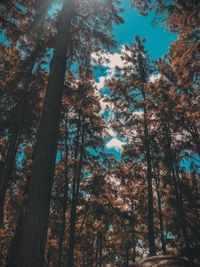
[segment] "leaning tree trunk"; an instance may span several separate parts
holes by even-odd
[[[50,66],[50,70],[48,84],[43,109],[34,156],[32,173],[30,183],[30,190],[28,196],[25,215],[22,221],[22,231],[16,246],[12,247],[7,266],[10,267],[43,267],[44,265],[45,246],[47,237],[50,201],[51,197],[52,183],[55,167],[56,152],[62,96],[65,73],[66,68],[67,50],[69,40],[71,25],[71,21],[74,15],[73,8],[73,0],[66,0],[63,5],[61,16],[58,27],[57,35],[55,39],[55,45],[53,57]]]

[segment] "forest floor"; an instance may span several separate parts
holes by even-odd
[[[189,262],[186,258],[174,256],[166,255],[161,255],[159,256],[149,257],[144,259],[139,262],[135,264],[131,265],[131,267],[200,267],[200,265],[196,265],[189,263]]]

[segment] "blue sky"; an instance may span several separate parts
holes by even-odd
[[[141,37],[146,39],[146,47],[150,54],[153,59],[159,58],[160,57],[167,52],[171,43],[176,40],[177,36],[173,33],[170,33],[164,26],[160,25],[152,25],[152,21],[154,17],[153,13],[145,17],[141,15],[134,9],[130,7],[130,0],[122,0],[122,8],[124,9],[123,16],[125,23],[119,26],[114,26],[114,32],[115,36],[119,43],[123,44],[133,42],[134,36],[138,35]]]

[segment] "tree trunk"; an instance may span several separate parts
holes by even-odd
[[[133,234],[133,262],[137,261],[136,260],[136,245],[135,238],[135,234]]]
[[[89,252],[90,258],[90,265],[88,266],[93,267],[94,265],[94,242],[95,242],[93,237],[92,235]]]
[[[178,205],[178,209],[177,211],[180,218],[180,225],[184,241],[186,249],[189,253],[190,249],[190,245],[188,237],[187,229],[186,224],[184,211],[183,202],[181,197],[180,190],[178,183],[179,177],[178,178],[178,174],[176,171],[175,165],[175,161],[171,145],[172,145],[171,134],[170,128],[169,124],[165,124],[164,127],[166,133],[167,143],[167,151],[169,163],[170,170],[173,183],[174,190],[176,199]]]
[[[85,206],[85,209],[82,222],[78,233],[76,237],[75,242],[77,242],[81,236],[84,226],[85,221],[87,217],[87,211],[89,207],[90,198],[89,197],[88,201]]]
[[[103,244],[103,236],[101,232],[100,231],[97,235],[96,246],[95,264],[96,267],[102,267],[102,260]]]
[[[129,259],[130,247],[129,243],[127,243],[126,248],[126,267],[129,267]]]
[[[200,157],[200,139],[197,126],[195,124],[191,125],[189,123],[189,126],[185,129],[188,130],[188,133],[189,131],[193,139],[193,141],[196,147],[196,151]]]
[[[10,128],[10,135],[8,149],[5,162],[5,166],[0,187],[0,228],[3,224],[4,210],[4,206],[6,193],[8,186],[13,170],[14,163],[19,144],[26,114],[27,112],[29,101],[29,93],[30,95],[29,87],[31,80],[31,78],[35,63],[39,55],[43,54],[45,50],[45,47],[43,43],[39,43],[26,59],[24,62],[23,67],[26,71],[24,72],[20,72],[15,79],[10,81],[6,86],[8,88],[18,85],[22,80],[24,83],[24,87],[22,95],[17,106],[17,113],[16,123],[13,125],[7,125],[6,128]],[[37,5],[36,14],[40,11],[40,1],[37,1]],[[41,34],[41,28],[39,28],[39,34]]]
[[[145,104],[144,105],[144,142],[145,152],[147,167],[147,174],[148,194],[148,235],[149,251],[149,255],[152,256],[156,255],[155,235],[154,230],[154,212],[153,197],[152,178],[153,177],[152,172],[152,161],[150,148],[149,139],[148,125],[147,116],[147,112]],[[144,103],[145,101],[145,94],[143,92],[144,99]]]
[[[84,136],[86,134],[84,133],[84,129],[82,129],[80,152],[79,168],[77,171],[77,165],[76,161],[78,156],[79,145],[80,125],[81,121],[80,120],[80,115],[79,118],[77,132],[76,149],[75,158],[74,177],[73,181],[72,196],[71,212],[70,219],[70,233],[69,242],[68,259],[67,266],[70,267],[74,267],[74,259],[75,239],[75,233],[76,221],[77,213],[76,213],[78,202],[79,194],[79,190],[81,174],[83,161]]]
[[[156,184],[156,190],[158,205],[159,222],[160,226],[160,238],[162,246],[163,255],[166,255],[166,244],[164,235],[164,231],[163,216],[161,202],[161,196],[159,190],[159,180],[157,179],[159,179],[155,174],[156,180],[155,178]]]
[[[143,98],[143,102],[144,122],[144,140],[145,156],[147,167],[147,175],[148,197],[148,237],[149,251],[149,255],[152,256],[156,255],[155,235],[154,230],[154,215],[153,198],[152,177],[153,179],[152,170],[152,161],[150,143],[150,139],[148,125],[148,114],[146,104],[146,95],[144,89],[141,89],[141,93]],[[140,77],[140,81],[143,83],[147,83],[147,72],[145,68],[144,67],[143,56],[141,55],[142,47],[141,42],[139,38],[137,38],[138,52],[139,50],[138,59],[138,64]]]
[[[95,262],[96,267],[98,267],[99,251],[99,236],[97,235],[96,245],[96,249]]]
[[[4,208],[6,193],[8,186],[10,180],[12,175],[13,167],[15,160],[18,144],[18,142],[20,134],[20,127],[17,127],[15,130],[14,128],[9,138],[9,144],[7,153],[6,158],[4,169],[1,182],[0,189],[0,227],[4,226],[3,225],[4,219]]]
[[[99,242],[99,267],[102,267],[102,263],[103,249],[103,236],[101,232],[99,238],[100,239]]]
[[[61,230],[60,234],[59,243],[58,248],[59,246],[58,257],[58,263],[57,267],[61,267],[62,263],[62,257],[63,243],[65,234],[66,220],[66,214],[68,203],[68,191],[69,185],[68,168],[68,131],[67,121],[66,123],[66,127],[65,144],[65,172],[64,195],[62,214],[61,223]]]
[[[135,228],[136,224],[135,219],[132,225],[132,246],[133,250],[132,255],[132,261],[135,262],[136,258],[136,235]],[[132,198],[131,203],[131,211],[134,217],[134,203]]]
[[[32,174],[30,182],[30,190],[28,196],[25,215],[22,224],[22,232],[19,240],[17,246],[13,249],[8,261],[8,267],[43,267],[44,265],[45,246],[46,242],[48,225],[50,200],[51,198],[52,183],[55,167],[56,152],[61,106],[62,95],[66,66],[67,53],[66,50],[68,46],[72,19],[74,14],[73,9],[73,0],[66,0],[63,5],[56,38],[53,58],[50,65],[50,70],[48,84],[43,109],[34,156]]]
[[[71,205],[70,224],[69,245],[68,251],[68,255],[67,266],[69,267],[73,267],[74,265],[74,257],[75,239],[75,234],[76,216],[76,197],[77,179],[77,161],[79,150],[79,146],[80,132],[81,122],[80,113],[79,116],[77,124],[77,130],[75,146],[74,161],[75,161],[74,166],[74,174],[72,186],[72,200]]]

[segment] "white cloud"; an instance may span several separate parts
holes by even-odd
[[[149,79],[150,81],[150,82],[154,83],[161,78],[161,74],[156,74],[158,75],[151,75]]]
[[[105,65],[108,66],[111,70],[114,69],[116,68],[114,67],[117,67],[122,68],[124,64],[124,62],[121,57],[121,53],[119,54],[120,53],[116,53],[112,54],[107,54],[107,58],[109,61],[110,62]]]
[[[115,137],[111,139],[106,145],[107,148],[113,148],[117,150],[122,150],[123,146],[125,143],[121,141]]]
[[[112,125],[109,125],[107,130],[107,134],[108,132],[109,136],[114,137],[116,137],[117,134],[116,133],[111,126]]]
[[[142,117],[144,113],[144,111],[135,111],[134,110],[133,115],[140,117]]]
[[[108,68],[106,76],[101,76],[100,75],[99,80],[96,84],[98,90],[99,90],[104,87],[105,83],[105,82],[107,79],[111,79],[114,75],[116,66],[117,67],[122,68],[124,64],[124,62],[121,57],[121,53],[122,54],[124,50],[124,46],[121,46],[121,52],[119,53],[106,53],[108,52],[101,53],[101,57],[105,60],[102,60],[101,65],[101,66],[105,67],[109,67]],[[94,61],[94,65],[96,61],[97,63],[99,55],[95,53],[93,53],[92,56],[91,56]]]
[[[101,53],[102,60],[101,65],[102,66],[110,68],[108,69],[113,69],[117,66],[122,68],[124,63],[121,57],[121,54],[124,50],[124,46],[121,46],[121,52],[119,53],[111,53],[105,52]],[[94,53],[93,52],[91,56],[94,61],[94,62],[98,61],[99,54]]]
[[[98,78],[100,79],[98,80],[100,81],[96,82],[97,89],[99,90],[104,87],[105,82],[106,78],[107,77],[102,76]]]

